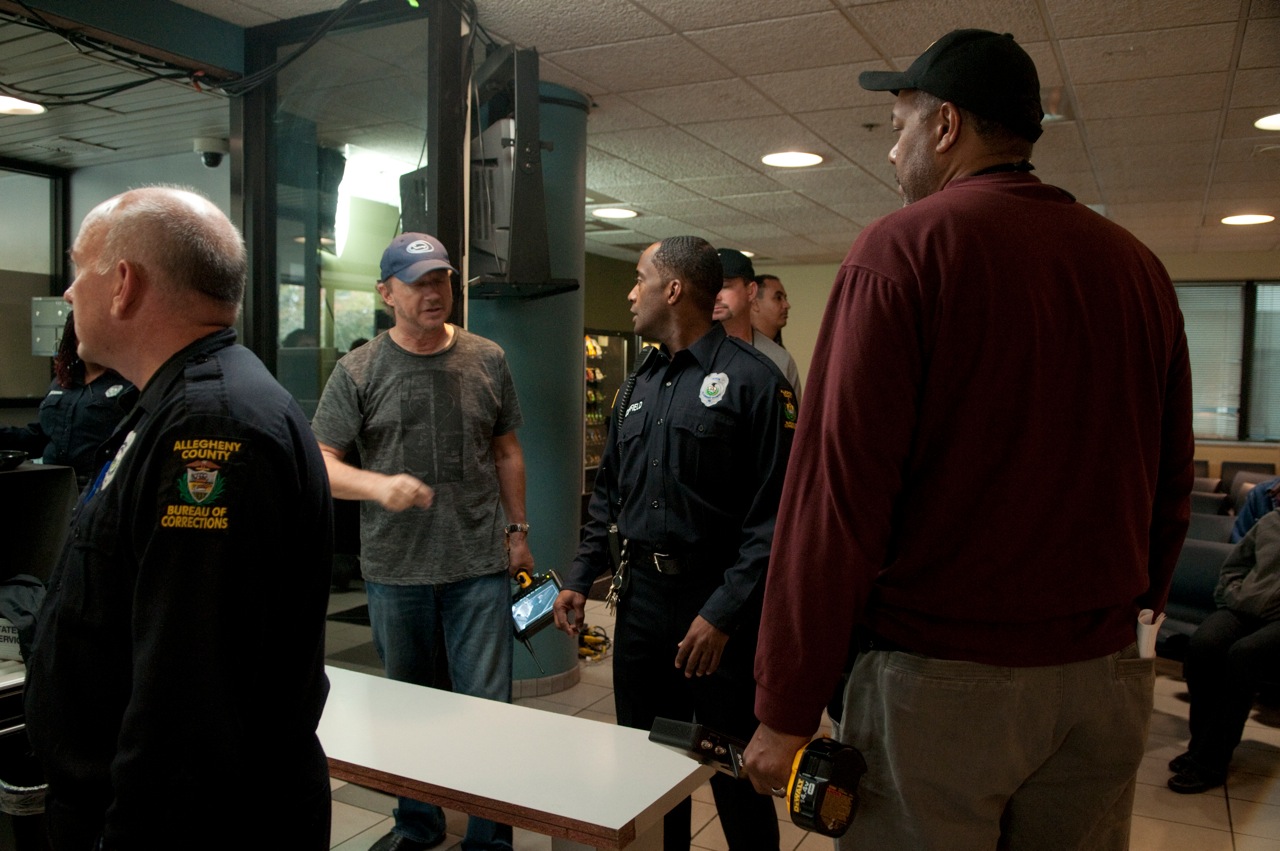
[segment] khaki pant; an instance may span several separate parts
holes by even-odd
[[[861,749],[869,767],[860,787],[861,803],[851,829],[836,845],[842,851],[994,851],[998,849],[1121,851],[1127,848],[1136,774],[1143,755],[1152,706],[1154,667],[1131,647],[1110,656],[1061,666],[1009,668],[928,658],[905,652],[870,651],[858,656],[846,692],[840,739]]]

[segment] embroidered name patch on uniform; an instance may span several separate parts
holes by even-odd
[[[699,399],[704,406],[711,407],[717,404],[723,399],[729,385],[729,377],[724,373],[711,373],[705,377],[699,391]]]
[[[218,504],[224,495],[228,482],[226,466],[243,448],[243,442],[213,439],[188,439],[174,441],[173,453],[181,465],[181,471],[175,481],[177,501],[166,505],[159,524],[164,528],[180,528],[206,530],[224,530],[230,527],[229,508]]]
[[[793,392],[785,389],[780,388],[779,392],[782,398],[783,416],[783,427],[789,429],[795,430],[797,419],[797,409]]]

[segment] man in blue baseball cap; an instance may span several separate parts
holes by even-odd
[[[456,692],[510,702],[512,633],[509,575],[534,566],[527,542],[524,459],[516,433],[523,417],[502,348],[449,322],[453,301],[451,276],[457,274],[442,243],[421,232],[397,235],[383,254],[377,289],[395,325],[339,360],[322,395],[313,424],[336,497],[361,501],[361,567],[366,586],[373,637],[388,678],[430,686],[435,684],[436,634],[443,633],[451,681]],[[445,819],[438,806],[401,797],[393,830],[374,844],[372,851],[421,851],[445,840]],[[463,848],[511,851],[511,828],[471,817]],[[362,467],[353,467],[344,459],[357,449]]]
[[[862,230],[840,269],[824,316],[777,519],[755,669],[757,730],[746,752],[746,766],[761,791],[785,786],[796,751],[807,743],[836,688],[849,647],[853,666],[841,693],[840,739],[863,752],[868,767],[857,816],[837,847],[900,851],[994,848],[1124,850],[1152,706],[1154,642],[1140,651],[1135,642],[1140,611],[1161,612],[1187,525],[1193,470],[1190,361],[1177,296],[1159,259],[1127,232],[1031,174],[1032,145],[1041,134],[1038,75],[1034,63],[1010,35],[967,28],[942,36],[904,71],[864,71],[863,88],[894,93],[892,162],[906,205]],[[1084,469],[1106,470],[1107,488],[1092,488]]]

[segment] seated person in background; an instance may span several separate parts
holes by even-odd
[[[1174,775],[1167,783],[1173,791],[1186,794],[1197,793],[1223,784],[1234,749],[1239,743],[1259,686],[1280,679],[1280,510],[1265,513],[1223,563],[1214,596],[1219,608],[1205,619],[1190,639],[1184,662],[1184,674],[1190,694],[1190,721],[1191,739],[1188,751],[1168,764]]]
[[[77,352],[78,344],[72,317],[69,313],[54,361],[55,378],[39,408],[38,421],[24,426],[0,427],[0,449],[21,449],[45,464],[72,466],[82,489],[95,474],[94,462],[96,450],[110,436],[116,425],[131,409],[138,395],[135,387],[116,372],[100,365],[81,360]]]
[[[1260,482],[1250,490],[1233,526],[1230,538],[1230,543],[1238,543],[1263,516],[1275,509],[1277,502],[1277,496],[1280,491],[1280,477]]]

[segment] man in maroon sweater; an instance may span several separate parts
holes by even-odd
[[[1135,622],[1141,608],[1162,609],[1187,524],[1193,472],[1190,369],[1181,313],[1169,277],[1156,257],[1128,233],[1030,174],[1032,145],[1041,133],[1038,77],[1033,62],[1009,35],[961,29],[937,41],[904,72],[865,72],[862,87],[895,93],[893,162],[905,207],[862,230],[840,270],[822,324],[777,521],[756,664],[758,729],[746,753],[748,769],[760,791],[784,786],[794,754],[813,734],[850,653],[858,650],[843,700],[842,740],[859,748],[868,760],[857,817],[839,847],[885,849],[1124,848],[1151,707],[1154,668],[1135,649]]]

